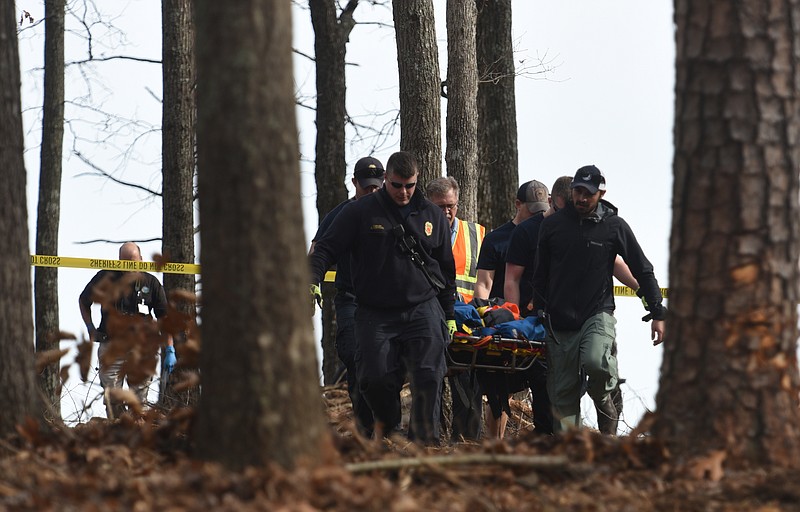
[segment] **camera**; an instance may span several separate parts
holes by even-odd
[[[393,232],[400,250],[405,254],[414,255],[417,244],[416,238],[410,234],[406,234],[403,225],[397,225],[393,227]]]

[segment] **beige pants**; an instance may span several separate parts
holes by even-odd
[[[109,394],[109,390],[116,388],[123,389],[123,381],[127,380],[126,375],[122,373],[122,367],[126,358],[121,358],[110,362],[104,361],[104,356],[110,345],[110,342],[104,342],[99,344],[98,353],[100,382],[105,392],[105,397],[104,402],[106,406],[107,416],[110,420],[117,418],[128,409],[125,404],[116,400],[112,400]],[[143,407],[147,402],[147,397],[152,377],[152,375],[140,382],[136,384],[127,383],[129,389],[136,395]]]

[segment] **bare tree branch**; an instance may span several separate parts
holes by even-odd
[[[301,56],[307,59],[312,62],[316,62],[316,60],[314,57],[294,48],[292,50],[293,53]]]
[[[77,174],[80,176],[88,175],[89,176],[98,176],[106,178],[118,184],[138,189],[155,196],[161,197],[161,193],[148,188],[142,185],[125,181],[115,177],[106,171],[97,166],[77,150],[73,150],[73,154],[95,171],[93,172]]]
[[[522,467],[545,470],[562,469],[570,466],[569,458],[558,455],[553,456],[545,455],[530,456],[507,454],[484,454],[478,453],[474,454],[435,456],[419,457],[396,459],[367,461],[345,464],[345,468],[352,473],[360,473],[381,470],[394,470],[408,468],[438,467],[448,465],[477,465],[494,464],[512,467]],[[585,465],[575,464],[575,468],[583,466],[582,469],[586,469]]]
[[[80,60],[67,62],[65,65],[67,67],[75,65],[81,65],[93,62],[103,62],[115,60],[127,60],[131,61],[156,64],[161,65],[162,63],[160,59],[154,59],[122,55],[115,55],[103,57],[95,57],[91,55],[88,58]]]
[[[73,243],[80,245],[85,245],[97,243],[122,244],[128,242],[141,243],[145,243],[159,241],[163,239],[160,237],[154,237],[156,238],[125,240],[96,239],[83,241],[77,241]]]

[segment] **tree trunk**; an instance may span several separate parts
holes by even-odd
[[[352,15],[359,0],[350,0],[337,18],[337,3],[333,0],[309,0],[312,23],[315,35],[315,54],[317,99],[316,110],[316,136],[315,177],[317,192],[317,210],[320,221],[331,209],[347,198],[347,191],[344,185],[347,173],[345,159],[345,139],[346,97],[345,66],[346,44],[355,23]],[[323,285],[322,289],[325,300],[322,317],[323,331],[322,343],[323,355],[322,372],[325,385],[332,384],[339,365],[335,347],[336,322],[333,304],[335,289],[332,285]]]
[[[162,0],[162,65],[163,87],[162,120],[162,253],[169,261],[191,263],[195,262],[194,229],[195,122],[196,118],[194,55],[194,31],[191,0]],[[164,277],[164,287],[170,301],[182,312],[194,319],[195,309],[194,304],[177,298],[172,292],[179,290],[195,291],[195,277],[191,274],[178,274],[166,273]],[[197,387],[179,394],[173,393],[171,385],[166,387],[166,396],[159,396],[159,402],[164,406],[197,404]],[[173,333],[178,354],[185,339],[185,333]]]
[[[19,59],[14,2],[0,2],[0,142],[0,169],[3,185],[0,189],[0,257],[0,281],[8,292],[0,295],[0,411],[0,439],[16,432],[14,427],[29,416],[38,417],[36,396],[37,390],[34,374],[33,347],[34,332],[32,318],[30,263],[26,198],[26,177],[23,156],[23,139],[21,115]]]
[[[308,285],[310,281],[303,234],[300,197],[299,152],[294,98],[291,45],[292,33],[291,4],[287,1],[243,0],[233,3],[204,0],[197,2],[198,63],[198,154],[203,292],[202,325],[203,345],[201,357],[202,389],[195,432],[198,456],[236,468],[273,462],[289,467],[300,457],[319,462],[327,452],[330,441],[318,385],[316,355],[308,309]]]
[[[334,298],[336,294],[336,290],[334,284],[330,282],[324,282],[320,284],[320,290],[323,296],[323,303],[321,309],[321,322],[322,332],[321,337],[322,359],[322,377],[324,385],[332,385],[336,383],[338,372],[343,366],[338,357],[336,346],[336,336],[338,325],[334,304]]]
[[[722,2],[678,0],[675,4],[677,28],[675,145],[672,230],[670,248],[670,308],[653,433],[665,440],[677,459],[724,450],[728,468],[754,464],[796,467],[800,464],[800,413],[798,409],[797,320],[800,224],[798,206],[798,135],[800,128],[796,58],[800,51],[797,29],[800,11],[797,0]]]
[[[477,165],[477,97],[478,81],[476,57],[476,7],[473,2],[461,0],[447,0],[446,16],[448,53],[447,86],[446,153],[447,174],[455,178],[460,187],[458,218],[477,222],[477,190],[478,186]]]
[[[38,205],[36,237],[36,254],[58,255],[58,235],[60,220],[60,209],[64,115],[64,38],[65,0],[45,0],[45,11],[44,93]],[[41,352],[59,348],[58,268],[36,267],[34,272],[35,322],[36,351]],[[60,419],[60,366],[59,361],[46,365],[38,377],[38,383],[50,414]]]
[[[401,150],[408,151],[415,155],[420,167],[419,187],[423,188],[430,181],[442,175],[441,162],[442,157],[441,142],[441,85],[435,29],[434,9],[432,0],[404,0],[392,2],[396,37],[399,80],[400,113],[401,125]]]
[[[517,131],[515,97],[515,72],[513,52],[511,0],[476,0],[478,7],[476,38],[479,85],[478,90],[478,177],[479,183],[492,185],[483,188],[484,193],[478,194],[478,217],[488,229],[497,228],[515,215],[514,198],[519,184]]]

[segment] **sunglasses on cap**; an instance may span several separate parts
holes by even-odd
[[[389,182],[393,188],[398,189],[405,188],[406,190],[410,190],[416,186],[416,182],[408,183],[404,184],[392,181],[389,181]]]

